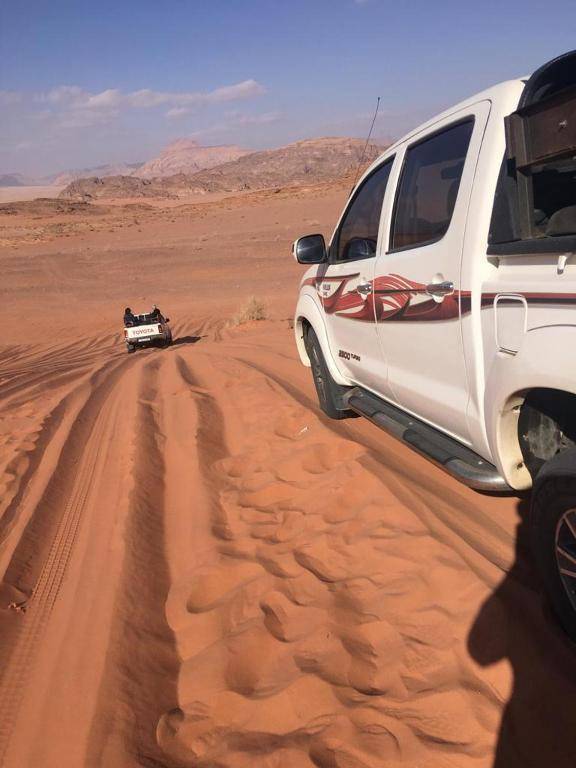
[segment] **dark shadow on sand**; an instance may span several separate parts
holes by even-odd
[[[173,346],[188,344],[194,344],[200,341],[200,340],[205,337],[201,336],[193,336],[191,335],[179,337],[173,340],[172,345]]]
[[[576,646],[565,636],[540,595],[541,588],[535,565],[530,553],[527,502],[521,501],[518,508],[519,516],[514,565],[481,608],[468,636],[468,649],[473,659],[482,666],[489,666],[507,658],[511,665],[514,679],[512,693],[504,708],[492,768],[574,768],[576,764]]]

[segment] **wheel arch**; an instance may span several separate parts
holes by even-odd
[[[527,333],[521,349],[514,357],[502,353],[495,359],[486,385],[484,406],[486,415],[488,441],[494,462],[511,487],[517,490],[532,488],[535,471],[526,464],[526,439],[520,432],[523,426],[522,417],[527,407],[542,407],[541,403],[550,403],[556,399],[569,404],[567,409],[569,422],[576,426],[576,326],[557,326],[535,329]],[[563,421],[559,427],[563,429],[569,425]]]
[[[335,363],[331,354],[325,321],[323,315],[314,299],[308,295],[304,294],[299,299],[296,309],[294,323],[294,331],[296,344],[301,361],[305,366],[310,367],[310,362],[306,348],[305,337],[308,327],[313,329],[321,346],[324,358],[330,374],[336,383],[346,386],[352,384],[349,380],[342,376]]]

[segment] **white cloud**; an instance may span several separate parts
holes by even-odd
[[[218,102],[223,102],[254,97],[265,93],[265,88],[255,80],[249,79],[231,86],[227,86],[219,88],[207,95],[209,101]]]
[[[171,94],[162,92],[158,92],[148,89],[144,89],[127,94],[126,98],[130,106],[138,108],[153,108],[167,103],[170,99]]]
[[[255,80],[250,79],[232,85],[220,87],[211,91],[203,92],[167,92],[142,89],[124,94],[118,89],[107,89],[98,93],[91,93],[77,86],[60,85],[36,97],[39,102],[56,106],[66,110],[92,110],[105,112],[122,109],[150,109],[162,106],[171,106],[166,116],[173,117],[188,113],[194,109],[206,105],[253,98],[265,93],[265,88]]]
[[[143,89],[124,93],[118,88],[109,88],[99,92],[91,92],[77,85],[61,84],[45,92],[26,97],[22,92],[0,91],[0,106],[11,106],[21,102],[28,102],[29,116],[33,118],[41,114],[43,119],[51,118],[58,128],[75,129],[104,124],[113,120],[122,112],[134,110],[151,110],[163,107],[169,107],[165,116],[172,119],[194,112],[203,107],[254,98],[264,93],[266,89],[253,78],[230,85],[224,86],[208,91],[174,92]],[[40,110],[32,108],[34,104],[42,106]]]
[[[236,113],[229,113],[225,116],[229,118],[229,126],[246,125],[260,125],[278,122],[282,116],[280,112],[274,111],[275,112],[270,112],[251,115]]]
[[[229,86],[220,87],[210,92],[173,93],[165,92],[156,92],[148,90],[139,91],[128,95],[131,105],[137,107],[142,107],[164,105],[172,105],[166,114],[169,117],[178,117],[192,112],[197,108],[205,105],[222,103],[253,98],[266,93],[266,88],[256,81],[251,79]]]
[[[95,110],[116,108],[121,106],[124,100],[124,98],[120,91],[116,89],[108,89],[97,94],[89,96],[85,101],[83,107],[87,109],[97,109]]]
[[[79,102],[85,99],[88,95],[83,89],[78,86],[60,85],[45,93],[41,93],[36,97],[38,101],[56,105],[68,105]]]
[[[191,107],[185,107],[182,106],[178,107],[174,107],[166,112],[166,117],[170,119],[177,119],[192,113],[196,110]]]

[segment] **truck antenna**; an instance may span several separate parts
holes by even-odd
[[[380,96],[377,97],[377,102],[375,111],[369,131],[362,153],[360,157],[356,174],[350,195],[355,187],[360,173],[366,152],[372,133],[373,128],[378,114],[380,101]]]

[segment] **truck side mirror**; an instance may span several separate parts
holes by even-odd
[[[294,257],[298,263],[307,265],[324,263],[327,259],[327,254],[325,241],[323,235],[319,234],[314,234],[299,238],[293,243],[292,252]]]

